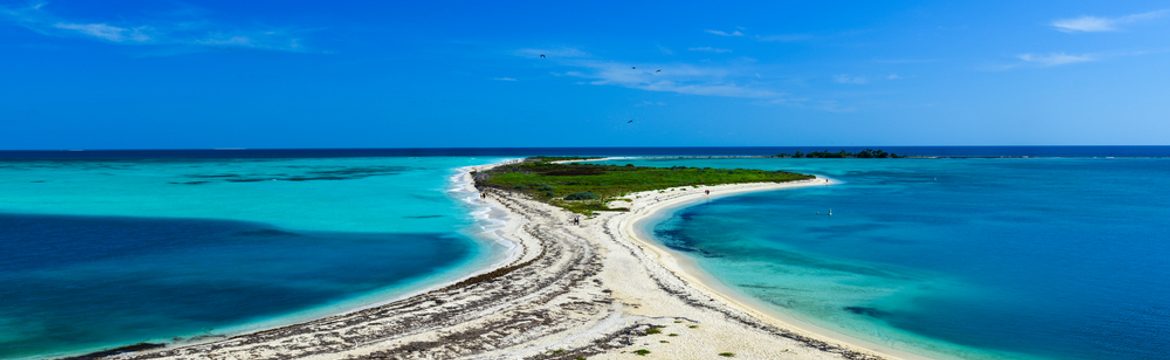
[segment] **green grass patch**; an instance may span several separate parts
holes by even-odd
[[[730,352],[724,352],[717,354],[722,357],[734,357],[735,355],[734,353]]]
[[[656,326],[651,326],[646,332],[647,335],[661,334],[662,333],[661,328],[662,330],[662,327]]]
[[[645,349],[640,349],[633,352],[633,353],[640,356],[645,356],[651,353],[649,350]]]
[[[611,208],[606,204],[631,193],[689,186],[769,182],[784,182],[810,179],[814,176],[788,172],[745,169],[728,169],[677,167],[665,168],[574,163],[562,164],[553,163],[550,157],[534,157],[518,163],[504,165],[476,174],[477,186],[524,193],[536,199],[576,213],[589,214],[599,211],[623,211],[625,208]]]

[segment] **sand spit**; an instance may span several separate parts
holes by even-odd
[[[516,253],[503,265],[449,285],[392,302],[306,322],[204,342],[107,356],[118,359],[279,359],[298,358],[321,359],[354,358],[387,359],[613,359],[713,359],[730,354],[739,359],[879,359],[875,353],[810,332],[790,328],[704,285],[666,251],[638,237],[633,224],[669,207],[707,198],[703,191],[709,189],[716,195],[826,184],[824,178],[795,183],[777,184],[750,184],[674,189],[629,195],[631,212],[605,213],[583,221],[579,226],[569,223],[574,214],[518,195],[490,190],[486,201],[508,213],[506,225],[496,231],[501,238],[516,242]]]

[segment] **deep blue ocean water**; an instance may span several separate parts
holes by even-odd
[[[1170,358],[1170,158],[1013,158],[1009,159],[719,159],[619,160],[640,165],[780,169],[819,174],[845,182],[839,185],[756,193],[719,199],[681,209],[649,229],[663,243],[696,259],[699,267],[731,287],[799,320],[895,348],[941,356],[971,358],[1159,359]]]

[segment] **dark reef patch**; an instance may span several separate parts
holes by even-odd
[[[201,180],[197,180],[195,181],[171,182],[169,182],[170,184],[183,185],[200,185],[209,183],[209,181]]]
[[[853,314],[866,316],[874,318],[881,318],[885,317],[889,315],[889,313],[876,308],[871,307],[857,306],[847,306],[842,309]]]
[[[359,166],[355,167],[335,166],[289,166],[285,168],[295,170],[291,173],[261,173],[239,174],[228,173],[194,174],[183,175],[187,178],[210,180],[220,180],[233,183],[246,183],[268,181],[290,181],[294,182],[315,181],[334,181],[360,179],[377,176],[393,175],[412,170],[412,168],[403,166]]]

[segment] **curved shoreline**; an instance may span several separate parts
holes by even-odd
[[[110,356],[121,359],[334,358],[349,357],[362,358],[577,359],[629,358],[631,352],[647,352],[648,358],[676,359],[709,358],[726,351],[743,358],[860,359],[884,358],[866,348],[769,320],[759,312],[715,291],[680,267],[677,260],[632,232],[634,222],[671,206],[702,198],[701,191],[709,188],[719,196],[745,192],[825,184],[807,181],[781,184],[745,184],[665,190],[633,194],[630,213],[603,213],[571,226],[569,220],[577,215],[514,193],[486,190],[484,201],[507,212],[507,222],[497,232],[501,238],[516,243],[515,254],[497,267],[480,269],[475,275],[414,295],[331,316],[226,338]]]
[[[690,190],[684,189],[688,194],[648,204],[631,211],[631,217],[622,223],[620,230],[625,237],[655,253],[661,264],[689,283],[720,302],[779,328],[823,341],[839,343],[846,347],[865,352],[869,352],[884,358],[899,359],[935,359],[942,354],[927,355],[895,349],[854,336],[812,324],[770,308],[761,301],[740,292],[698,267],[695,260],[682,253],[667,247],[642,230],[651,222],[661,221],[670,213],[711,199],[734,196],[749,193],[800,188],[805,187],[838,185],[839,181],[818,176],[810,182],[803,182],[772,184],[741,184],[714,186],[703,186]],[[704,190],[712,190],[712,195],[705,195]]]

